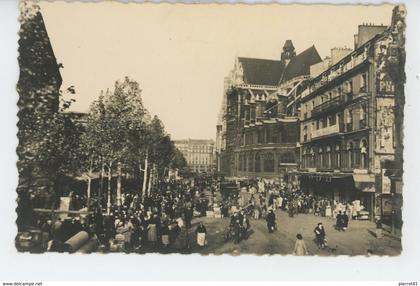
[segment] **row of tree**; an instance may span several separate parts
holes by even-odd
[[[153,187],[160,179],[167,175],[170,169],[179,169],[187,167],[185,159],[180,151],[176,149],[170,137],[166,132],[161,121],[156,115],[152,117],[144,106],[141,97],[141,90],[138,83],[126,77],[123,82],[117,81],[112,91],[101,92],[99,98],[92,103],[87,117],[81,121],[79,128],[72,128],[80,134],[72,137],[77,139],[77,147],[72,149],[73,157],[69,162],[73,164],[67,168],[74,173],[86,179],[88,197],[90,197],[91,183],[93,178],[97,175],[101,178],[107,177],[107,200],[108,211],[111,204],[111,181],[113,176],[117,175],[117,183],[116,194],[117,204],[121,205],[122,178],[123,174],[142,179],[142,184],[137,192],[144,197],[151,194]]]
[[[117,202],[121,204],[122,179],[123,175],[136,177],[137,192],[143,196],[148,196],[152,191],[154,182],[166,175],[169,169],[180,169],[186,167],[186,161],[180,152],[175,148],[158,117],[152,117],[143,105],[141,97],[141,91],[138,83],[127,78],[120,82],[116,82],[113,90],[102,93],[97,100],[93,102],[87,115],[77,118],[67,111],[74,99],[66,100],[67,96],[76,93],[74,86],[61,90],[62,80],[60,70],[64,66],[56,60],[39,6],[31,1],[21,1],[20,6],[19,55],[18,59],[20,72],[17,90],[19,94],[18,107],[18,132],[19,144],[16,150],[18,157],[17,165],[19,174],[17,209],[18,216],[17,223],[20,228],[33,224],[33,207],[54,208],[58,206],[60,196],[68,195],[69,191],[81,186],[75,179],[83,178],[87,185],[86,189],[89,197],[93,178],[100,178],[99,194],[102,202],[102,193],[104,182],[108,181],[108,210],[111,197],[111,186],[117,194]]]

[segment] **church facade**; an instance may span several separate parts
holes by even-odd
[[[239,177],[252,177],[277,178],[292,170],[296,169],[298,158],[297,145],[299,134],[297,110],[288,104],[304,87],[310,76],[310,66],[322,61],[314,45],[297,55],[291,40],[287,40],[284,45],[280,60],[273,60],[237,57],[234,66],[228,77],[225,78],[225,91],[217,128],[216,151],[218,171],[228,176]]]

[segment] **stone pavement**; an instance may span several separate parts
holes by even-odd
[[[194,219],[192,228],[190,230],[190,238],[192,242],[191,252],[196,252],[204,254],[284,254],[292,254],[297,233],[302,234],[310,255],[320,255],[324,256],[339,255],[367,255],[368,250],[372,251],[373,255],[399,255],[401,251],[401,240],[395,237],[385,234],[383,238],[379,239],[375,238],[375,224],[368,221],[350,221],[348,230],[345,232],[340,232],[334,229],[335,219],[315,216],[312,214],[300,214],[291,219],[286,212],[277,210],[276,215],[278,230],[272,234],[268,233],[265,220],[250,220],[251,226],[251,233],[249,239],[236,244],[229,242],[225,243],[223,237],[223,232],[229,223],[229,218],[220,219],[203,217]],[[208,231],[208,246],[204,248],[199,248],[195,243],[194,234],[195,228],[199,221],[203,221]],[[324,224],[328,241],[328,247],[323,250],[318,249],[315,242],[313,230],[319,221]]]

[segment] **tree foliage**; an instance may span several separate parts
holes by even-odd
[[[98,99],[92,103],[89,111],[79,147],[79,170],[81,174],[89,172],[90,166],[94,165],[94,172],[99,170],[103,161],[109,171],[115,173],[118,164],[122,164],[124,172],[139,178],[141,172],[145,172],[145,159],[147,155],[149,164],[155,168],[158,176],[163,176],[168,168],[172,166],[172,161],[176,158],[179,162],[179,156],[175,157],[175,148],[160,119],[156,115],[152,118],[143,104],[141,96],[141,90],[138,83],[126,77],[123,81],[117,81],[112,91],[108,90],[100,95]]]

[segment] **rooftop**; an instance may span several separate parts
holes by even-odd
[[[241,64],[243,68],[244,76],[244,83],[249,84],[267,85],[276,86],[279,80],[284,69],[284,63],[279,60],[275,60],[261,59],[240,57],[238,59]]]
[[[289,63],[286,67],[279,81],[279,83],[285,82],[294,78],[298,76],[306,75],[310,75],[310,66],[317,63],[321,62],[322,60],[316,49],[314,45],[292,58]]]
[[[277,60],[261,59],[241,57],[238,58],[239,63],[243,66],[244,84],[257,85],[278,86],[280,84],[299,76],[310,74],[310,66],[317,63],[321,62],[322,60],[317,51],[314,45],[291,58],[291,59],[287,65],[285,61]],[[289,39],[285,45],[293,45]]]

